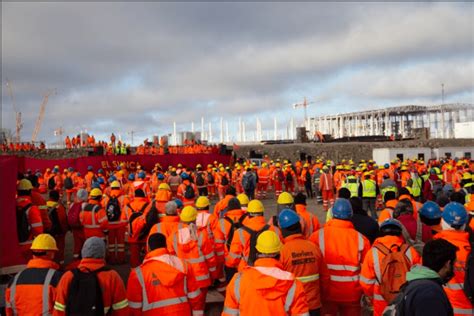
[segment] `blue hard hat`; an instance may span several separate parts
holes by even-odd
[[[348,219],[352,218],[353,214],[353,212],[352,207],[350,203],[347,199],[340,198],[336,200],[332,209],[333,218],[340,219]]]
[[[105,180],[101,177],[98,178],[98,183],[100,184],[104,184],[105,182]]]
[[[468,219],[468,215],[466,210],[462,204],[455,202],[449,202],[445,207],[443,211],[442,216],[443,220],[448,224],[452,226],[460,226],[466,224]]]
[[[398,220],[391,218],[384,220],[380,225],[380,229],[381,229],[388,226],[395,226],[401,229],[402,229],[402,225],[401,224]]]
[[[116,170],[119,171],[121,170],[121,166],[117,166]]]
[[[73,167],[69,167],[68,170],[69,172],[73,172],[74,170],[74,168]]]
[[[128,179],[128,180],[132,181],[136,179],[135,178],[134,174],[129,174]]]
[[[161,174],[158,174],[157,178],[160,180],[164,180],[165,178],[165,176],[164,175],[160,173]]]
[[[100,186],[99,182],[95,181],[93,182],[92,182],[91,186],[92,190],[94,188],[99,188],[100,190]]]
[[[387,169],[391,166],[387,163],[385,165],[384,163],[384,168]]]
[[[81,176],[81,173],[79,172],[77,172],[77,176]]]
[[[111,176],[108,178],[108,182],[110,183],[117,180],[115,176]]]
[[[103,174],[104,172],[104,170],[103,169],[99,169],[98,172],[98,174]]]
[[[144,179],[146,176],[145,172],[144,171],[140,171],[138,174],[138,178]]]
[[[88,166],[87,169],[89,171],[93,171],[93,167],[92,166]]]
[[[184,179],[188,179],[189,177],[189,176],[186,172],[182,172],[181,174],[181,178]]]
[[[430,169],[430,174],[432,175],[436,175],[436,170],[433,168]]]
[[[176,204],[178,209],[182,209],[184,205],[183,206],[183,202],[179,199],[175,199],[174,201]]]
[[[290,209],[283,209],[279,215],[278,219],[280,228],[286,228],[291,226],[297,223],[299,223],[300,219],[300,218],[296,212]]]
[[[443,187],[442,189],[443,193],[450,195],[454,192],[454,188],[452,184],[450,183],[446,183]]]
[[[432,201],[428,201],[423,204],[423,205],[420,210],[419,213],[426,218],[431,219],[438,219],[442,217],[442,212],[438,204]]]

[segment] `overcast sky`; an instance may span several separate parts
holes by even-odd
[[[246,121],[248,131],[254,129],[256,118],[261,118],[264,129],[273,129],[273,116],[278,118],[279,128],[285,129],[292,115],[298,123],[303,117],[303,109],[294,110],[291,105],[306,98],[317,102],[308,106],[308,115],[314,116],[408,104],[432,104],[441,102],[441,83],[445,84],[446,102],[474,103],[474,3],[417,3],[413,4],[351,3],[95,3],[2,3],[2,127],[15,129],[11,100],[5,88],[6,78],[11,81],[17,106],[22,113],[24,122],[22,139],[30,139],[43,95],[49,89],[56,88],[58,93],[49,99],[39,139],[54,141],[53,131],[61,125],[71,135],[85,129],[101,137],[114,132],[129,142],[128,131],[135,130],[135,142],[146,137],[171,133],[173,121],[177,122],[178,130],[190,130],[192,120],[199,131],[201,116],[213,123],[214,135],[218,135],[220,117],[228,120],[231,134],[236,130],[239,116]]]

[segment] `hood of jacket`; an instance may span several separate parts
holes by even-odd
[[[438,273],[424,266],[420,265],[416,265],[411,268],[411,269],[406,275],[406,280],[409,281],[417,280],[422,279],[440,279],[440,277]]]

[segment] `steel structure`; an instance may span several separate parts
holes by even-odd
[[[362,136],[373,136],[382,135],[387,136],[396,135],[400,135],[405,138],[412,137],[414,129],[423,128],[429,128],[430,137],[439,138],[454,138],[454,124],[460,122],[465,122],[474,120],[474,104],[456,103],[452,104],[447,104],[427,106],[413,105],[399,106],[373,110],[315,117],[310,118],[309,129],[310,134],[313,135],[318,131],[324,134],[330,134],[334,138]]]
[[[32,142],[35,142],[39,133],[44,115],[46,106],[48,102],[49,98],[51,94],[56,93],[55,90],[51,90],[46,93],[40,106],[40,110],[35,126],[32,136]]]

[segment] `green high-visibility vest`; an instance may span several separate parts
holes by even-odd
[[[375,198],[376,196],[376,184],[374,180],[368,179],[366,179],[362,181],[362,197],[365,198]]]
[[[126,155],[127,153],[127,148],[124,146],[122,146],[120,150],[120,151],[122,155]]]
[[[412,186],[412,193],[413,197],[418,197],[421,195],[422,187],[422,181],[420,177],[413,177],[412,180],[413,181]]]
[[[358,189],[359,185],[355,176],[348,176],[345,181],[343,187],[347,188],[351,193],[351,197],[357,197],[358,195]]]

